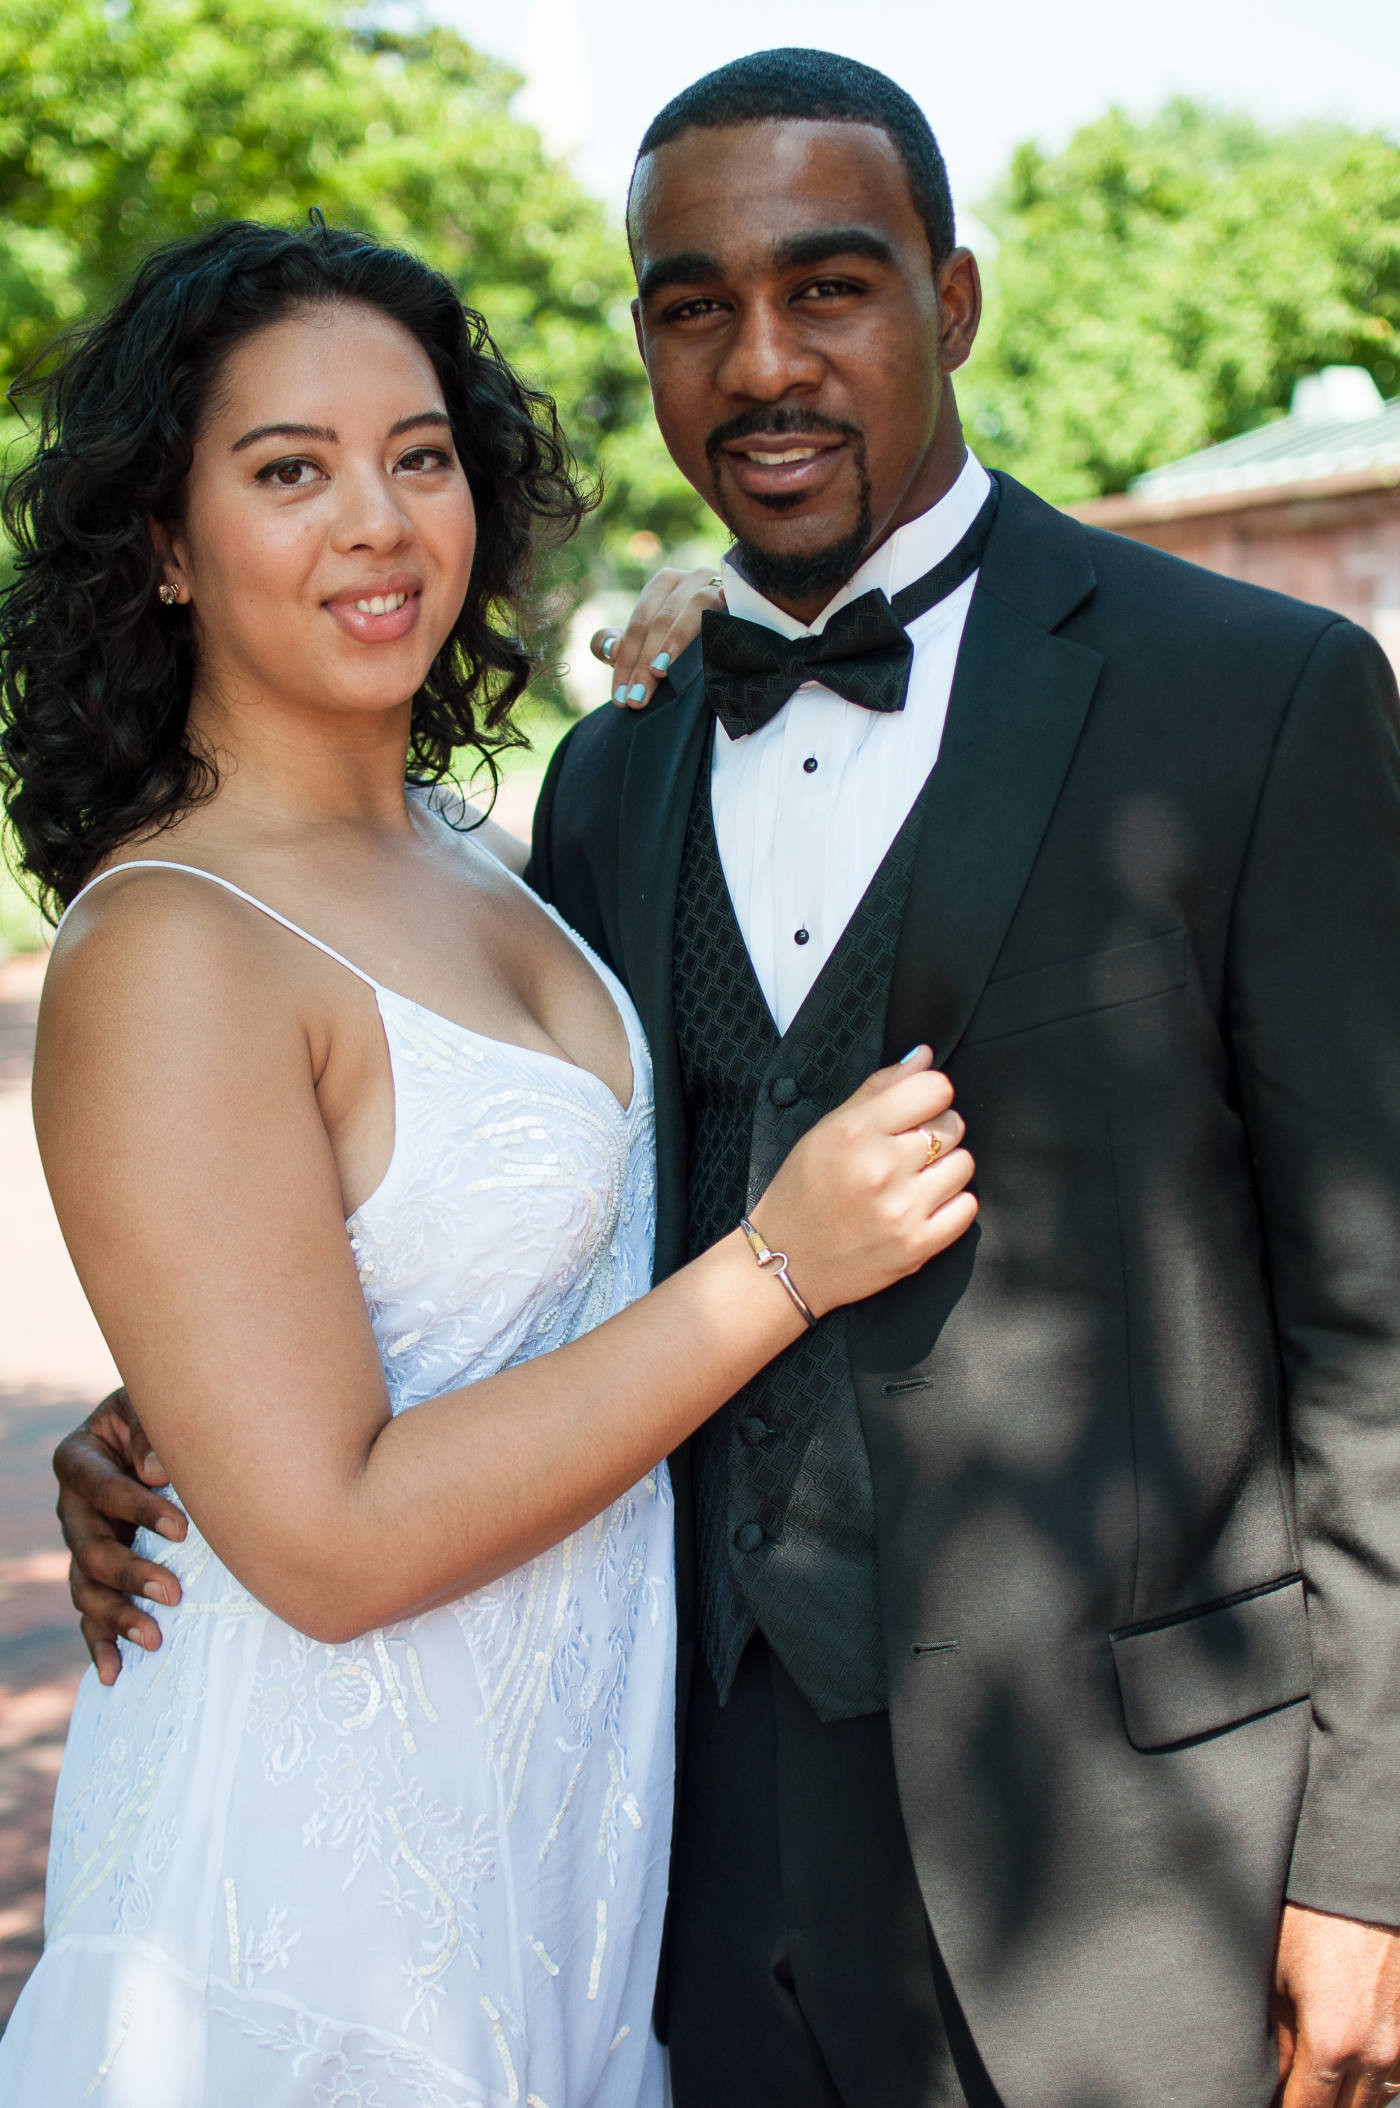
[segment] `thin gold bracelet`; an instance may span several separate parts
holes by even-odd
[[[771,1274],[778,1280],[809,1327],[815,1329],[819,1322],[789,1276],[787,1255],[770,1248],[759,1231],[748,1218],[742,1218],[740,1226],[760,1269]]]

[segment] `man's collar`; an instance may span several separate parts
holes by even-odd
[[[728,612],[776,631],[789,639],[819,633],[835,612],[864,593],[879,588],[888,597],[922,577],[952,551],[973,522],[988,493],[991,478],[969,451],[957,478],[946,494],[925,512],[894,531],[835,594],[811,625],[804,625],[757,592],[728,561],[722,569]]]

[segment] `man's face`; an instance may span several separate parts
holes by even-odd
[[[863,123],[780,120],[688,131],[643,159],[634,185],[629,218],[638,274],[637,329],[662,434],[677,464],[737,538],[741,565],[753,584],[800,616],[815,613],[871,549],[942,496],[958,472],[963,447],[946,375],[965,361],[980,307],[976,269],[967,251],[957,251],[937,274],[898,150],[883,131]]]

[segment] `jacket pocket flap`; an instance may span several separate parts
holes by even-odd
[[[1198,1738],[1304,1698],[1310,1693],[1311,1667],[1302,1577],[1294,1574],[1254,1592],[1166,1621],[1128,1628],[1109,1635],[1129,1741],[1140,1751],[1156,1750]]]
[[[1062,961],[988,982],[962,1043],[968,1045],[1169,991],[1185,983],[1187,972],[1186,935],[1182,929],[1138,942]]]

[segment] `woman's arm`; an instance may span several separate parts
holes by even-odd
[[[568,1534],[628,1488],[801,1331],[802,1321],[778,1284],[759,1271],[737,1231],[635,1306],[566,1348],[390,1418],[383,1379],[343,1221],[337,1171],[316,1104],[314,1038],[257,935],[237,913],[212,915],[169,876],[159,886],[123,887],[122,914],[90,917],[55,957],[41,1021],[34,1108],[45,1167],[73,1259],[140,1416],[191,1513],[218,1555],[265,1604],[313,1637],[336,1641],[482,1585]],[[950,1142],[960,1135],[946,1082],[927,1071],[927,1056],[875,1079],[801,1144],[758,1207],[765,1236],[791,1253],[794,1278],[816,1310],[874,1292],[948,1245],[973,1219],[967,1153],[953,1147],[929,1170],[918,1123],[945,1114]]]

